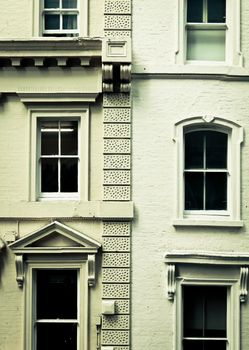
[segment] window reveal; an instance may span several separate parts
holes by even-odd
[[[46,269],[37,269],[34,274],[36,285],[36,294],[35,298],[36,302],[34,324],[35,330],[35,336],[36,350],[52,350],[56,349],[65,350],[77,350],[78,326],[79,321],[78,312],[78,286],[77,288],[78,271],[68,269],[62,270],[56,269],[52,270]]]
[[[193,131],[185,134],[185,164],[184,171],[185,193],[185,210],[227,210],[227,179],[228,175],[227,164],[227,149],[228,135],[224,133],[215,131]]]
[[[207,286],[183,286],[183,350],[227,350],[227,287]]]
[[[41,151],[40,157],[41,179],[41,193],[70,193],[78,192],[78,164],[79,160],[78,151],[78,121],[45,121],[40,124],[41,143],[40,147]]]
[[[226,23],[226,0],[187,0],[187,21],[186,25],[187,39],[187,60],[196,60],[219,61],[225,61],[226,31],[227,28]]]

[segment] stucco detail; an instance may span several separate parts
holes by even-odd
[[[110,236],[129,236],[130,234],[130,222],[104,222],[103,225],[103,236],[107,235]]]
[[[130,323],[129,316],[127,315],[115,315],[111,316],[103,316],[102,323],[102,329],[129,329]]]
[[[103,269],[102,273],[103,273],[102,280],[103,282],[112,283],[110,282],[119,283],[126,283],[130,282],[130,270],[128,269],[113,268],[109,269],[109,268],[107,269]]]
[[[112,251],[119,252],[117,251],[124,252],[129,252],[130,250],[130,238],[126,237],[104,237],[103,240],[103,251]]]
[[[113,138],[117,137],[118,138],[128,138],[131,136],[131,132],[130,130],[131,128],[129,124],[105,124],[104,127],[104,137],[108,137]]]
[[[131,0],[107,0],[105,1],[104,10],[105,14],[111,14],[109,13],[115,14],[113,13],[120,14],[130,14],[131,10]]]
[[[129,343],[129,332],[127,331],[103,331],[102,334],[102,344],[105,345],[128,345]]]
[[[110,298],[110,299],[114,298],[120,299],[124,298],[125,299],[130,297],[130,288],[129,284],[104,284],[103,287],[103,298]]]
[[[118,314],[129,314],[130,312],[130,301],[128,300],[116,300],[115,303],[115,313]]]
[[[106,31],[104,32],[104,36],[110,38],[126,38],[131,37],[131,31],[123,30],[121,31],[115,30],[111,31]]]
[[[131,105],[131,99],[130,94],[122,93],[114,93],[110,94],[104,94],[103,101],[103,106],[106,107],[130,107]]]
[[[130,153],[130,140],[128,139],[105,139],[104,142],[104,153]]]
[[[128,108],[111,108],[107,109],[104,109],[104,122],[110,122],[119,123],[126,122],[130,122],[131,118],[131,110]]]
[[[104,186],[103,192],[103,196],[104,200],[120,201],[121,200],[129,200],[130,198],[130,187],[128,186]]]
[[[102,263],[102,267],[129,267],[130,265],[130,254],[128,253],[105,253],[103,254]]]
[[[131,158],[130,155],[123,155],[119,154],[121,155],[104,155],[104,168],[107,169],[130,169]]]
[[[123,30],[131,29],[131,16],[127,15],[106,15],[105,17],[104,28],[109,30],[111,29],[115,29],[115,30],[119,29]]]

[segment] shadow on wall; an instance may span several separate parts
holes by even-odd
[[[0,237],[0,288],[2,284],[2,282],[1,277],[3,272],[4,266],[4,261],[3,252],[5,249],[5,245],[3,241],[2,241]]]

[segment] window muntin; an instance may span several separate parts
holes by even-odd
[[[79,0],[44,0],[43,7],[43,36],[75,36],[79,35],[79,3],[78,5]]]
[[[183,350],[223,350],[227,349],[228,338],[227,331],[227,287],[223,286],[197,286],[185,285],[183,288]]]
[[[186,56],[187,60],[200,61],[225,61],[226,41],[226,32],[227,28],[226,23],[226,0],[187,0],[186,19],[186,33],[187,49]]]
[[[184,148],[185,152],[184,169],[184,211],[206,211],[210,210],[215,211],[223,211],[227,210],[228,165],[227,167],[228,143],[228,136],[226,133],[210,130],[198,130],[194,131],[186,132],[184,136],[185,141]]]
[[[40,120],[39,126],[40,140],[39,154],[40,192],[44,198],[56,195],[71,194],[78,194],[79,164],[78,129],[78,121],[66,120]]]
[[[79,269],[64,269],[54,268],[52,269],[33,269],[32,273],[34,290],[32,306],[33,310],[32,332],[33,336],[33,346],[34,350],[43,350],[41,349],[53,350],[58,348],[64,350],[77,350],[79,342],[79,329],[80,325],[79,306]]]

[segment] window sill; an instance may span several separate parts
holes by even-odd
[[[234,220],[226,219],[228,220],[217,219],[213,219],[209,218],[211,219],[177,219],[173,220],[173,226],[177,227],[192,226],[197,226],[216,227],[236,227],[238,228],[243,227],[244,224],[242,220]]]

